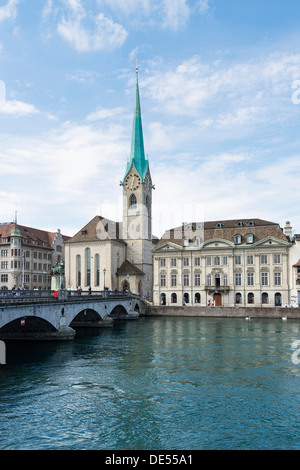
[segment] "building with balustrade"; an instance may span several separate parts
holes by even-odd
[[[166,231],[153,250],[153,268],[154,274],[153,299],[155,305],[244,306],[261,307],[290,305],[293,299],[296,307],[300,294],[295,292],[297,283],[300,278],[300,265],[299,238],[296,243],[291,238],[292,230],[288,221],[284,230],[276,223],[258,219],[240,219],[238,220],[224,220],[184,224],[179,227]]]

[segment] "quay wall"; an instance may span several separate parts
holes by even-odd
[[[254,318],[281,318],[285,316],[291,319],[300,319],[300,308],[261,308],[257,307],[253,308],[249,307],[204,307],[190,306],[192,307],[184,306],[148,306],[144,312],[144,316],[164,316],[173,317],[177,316],[190,317],[232,317],[243,318],[247,317]]]

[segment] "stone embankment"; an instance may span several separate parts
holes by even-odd
[[[208,307],[186,306],[152,306],[148,304],[143,313],[144,316],[168,316],[204,317],[220,317],[243,318],[247,317],[254,318],[281,318],[286,317],[292,319],[300,319],[300,308],[280,308],[240,307]]]

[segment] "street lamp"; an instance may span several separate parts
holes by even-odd
[[[104,267],[103,271],[104,279],[104,289],[103,289],[105,292],[105,278],[106,270]]]

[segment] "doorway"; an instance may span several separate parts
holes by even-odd
[[[221,307],[222,305],[222,295],[219,293],[215,293],[214,296],[213,300],[214,300],[216,308],[217,307]]]

